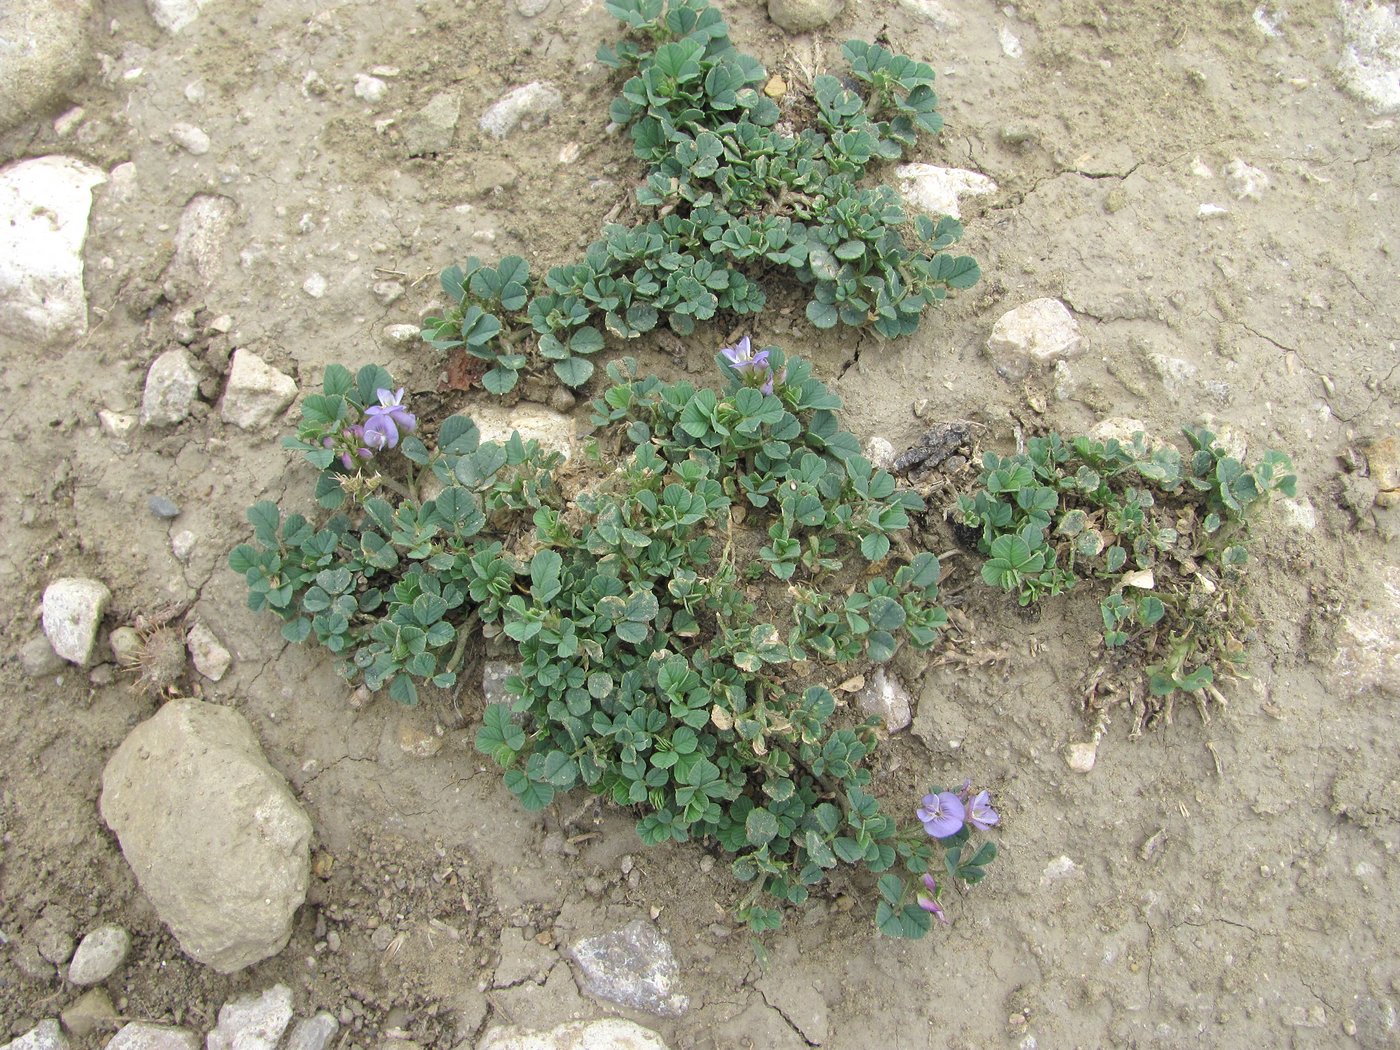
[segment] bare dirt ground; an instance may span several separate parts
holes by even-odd
[[[194,342],[214,377],[230,347],[248,347],[310,389],[328,363],[384,362],[415,391],[435,390],[443,363],[425,346],[386,340],[385,325],[417,322],[437,298],[436,271],[469,255],[523,254],[536,271],[567,260],[629,193],[639,172],[625,139],[604,134],[614,85],[592,55],[615,28],[599,0],[556,0],[531,19],[507,1],[214,0],[178,35],[162,32],[137,0],[106,0],[93,72],[72,94],[84,115],[61,139],[47,118],[0,136],[0,160],[65,153],[132,176],[97,188],[85,260],[92,329],[79,344],[46,349],[0,340],[8,486],[0,511],[5,653],[0,669],[0,929],[13,941],[50,904],[133,931],[132,961],[109,985],[121,1015],[208,1028],[229,996],[286,981],[302,1013],[324,1008],[349,1018],[343,1046],[374,1047],[396,1026],[426,1048],[469,1044],[492,1022],[538,1025],[616,1011],[581,994],[559,946],[652,915],[676,951],[691,1011],[679,1021],[638,1016],[676,1047],[1371,1047],[1400,1046],[1400,787],[1395,731],[1396,521],[1354,471],[1359,446],[1396,430],[1400,130],[1338,86],[1343,26],[1332,2],[1274,4],[947,0],[943,28],[890,0],[861,0],[818,34],[787,36],[754,0],[723,4],[736,43],[778,70],[838,62],[840,41],[877,34],[937,69],[947,130],[919,159],[991,175],[999,192],[963,203],[966,241],[986,277],[902,344],[825,333],[771,310],[753,334],[811,357],[845,400],[845,425],[905,447],[925,429],[911,405],[927,398],[927,418],[976,418],[1004,446],[1017,425],[1080,432],[1107,416],[1134,416],[1160,435],[1205,418],[1228,423],[1255,448],[1288,450],[1299,468],[1300,500],[1270,513],[1251,575],[1253,679],[1226,684],[1229,707],[1206,723],[1187,705],[1169,726],[1130,741],[1131,711],[1114,709],[1091,773],[1069,770],[1062,749],[1091,735],[1082,695],[1100,650],[1093,606],[1061,600],[1030,621],[962,564],[963,660],[903,669],[919,697],[915,725],[882,750],[878,780],[889,807],[966,776],[992,789],[1004,818],[993,876],[949,907],[953,925],[914,945],[886,941],[840,896],[817,901],[767,940],[764,960],[726,917],[738,885],[696,845],[643,850],[627,815],[569,798],[541,816],[525,814],[470,745],[481,698],[455,711],[351,704],[326,655],[282,643],[273,620],[252,615],[226,553],[247,535],[242,510],[259,497],[310,507],[311,475],[266,433],[228,427],[208,405],[174,429],[103,433],[97,411],[134,412],[149,362],[174,344],[179,311],[233,318],[231,331]],[[184,600],[235,655],[232,672],[201,694],[243,711],[314,820],[319,873],[286,951],[228,978],[188,961],[147,904],[95,806],[102,766],[129,729],[155,709],[109,666],[27,678],[14,654],[38,632],[35,604],[56,576],[98,576],[113,589],[107,627]],[[1061,298],[1078,318],[1087,347],[1064,374],[1008,383],[981,352],[999,314],[1041,295]],[[167,281],[173,237],[185,204],[197,193],[227,196],[236,214],[205,281]],[[479,115],[507,90],[537,79],[558,83],[564,99],[547,124],[495,142],[477,129]],[[0,1041],[59,1011],[77,992],[26,976],[0,950]],[[443,90],[460,95],[463,116],[447,152],[410,160],[402,140],[406,118]],[[402,724],[445,730],[438,755],[415,759],[397,745]],[[501,951],[539,942],[526,978],[493,988]],[[702,371],[728,331],[702,331],[686,343],[690,368]],[[179,122],[203,128],[212,148],[194,156],[168,137]],[[377,66],[388,91],[373,105],[352,89]],[[641,345],[643,363],[674,371],[669,346]],[[183,508],[173,524],[146,510],[157,493]],[[170,551],[177,530],[198,538],[187,565]],[[388,306],[371,289],[388,278],[408,289]],[[1369,616],[1380,628],[1369,646],[1352,629]]]

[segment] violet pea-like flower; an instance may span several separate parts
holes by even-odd
[[[937,899],[937,884],[932,875],[927,873],[922,876],[922,881],[928,892],[927,896],[922,894],[917,896],[917,903],[920,908],[932,915],[945,925],[949,925],[950,921],[946,916]]]
[[[346,470],[353,470],[357,460],[366,461],[372,458],[374,454],[373,448],[365,447],[368,443],[364,427],[358,423],[342,431],[342,440],[355,447],[341,452],[340,457],[341,462]],[[329,446],[332,440],[327,438],[324,443]]]
[[[415,431],[417,424],[416,417],[402,405],[404,388],[392,393],[385,388],[376,391],[380,404],[367,407],[364,428],[364,443],[372,449],[379,450],[396,447],[402,433]]]
[[[999,822],[999,815],[990,803],[989,792],[984,790],[977,794],[971,801],[967,809],[967,817],[969,824],[981,831],[986,831]]]
[[[931,794],[924,797],[923,804],[915,813],[930,836],[938,839],[950,837],[963,828],[966,816],[966,809],[961,799],[951,792],[942,792],[936,795]]]

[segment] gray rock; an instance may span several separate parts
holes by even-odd
[[[858,695],[858,703],[863,714],[881,717],[889,732],[894,733],[906,728],[912,723],[912,700],[908,691],[900,681],[886,672],[885,668],[879,667],[870,675],[865,686]]]
[[[309,880],[311,823],[280,775],[267,763],[248,721],[234,710],[195,700],[177,700],[166,705],[128,735],[104,769],[99,809],[103,820],[113,829],[144,893],[189,956],[223,973],[234,972],[279,952],[290,938],[293,915],[305,899]]]
[[[86,667],[91,657],[101,619],[111,598],[111,591],[100,581],[84,578],[62,578],[51,583],[45,590],[42,602],[42,624],[44,632],[55,653],[65,661]]]
[[[292,993],[286,985],[277,984],[260,995],[248,995],[225,1004],[219,1011],[217,1026],[207,1037],[205,1050],[275,1050],[292,1016]]]
[[[383,330],[383,334],[389,341],[399,344],[405,344],[415,341],[419,336],[421,330],[419,325],[403,323],[387,325]]]
[[[207,133],[197,126],[186,123],[176,123],[169,128],[168,134],[172,142],[194,156],[202,156],[210,152],[211,146],[211,141]]]
[[[679,969],[670,946],[651,924],[637,919],[624,928],[596,937],[582,939],[572,946],[571,952],[583,972],[589,993],[599,998],[661,1016],[678,1017],[684,1014],[689,1004],[688,998],[675,992],[679,979]]]
[[[88,932],[80,943],[69,967],[68,980],[73,984],[84,986],[100,983],[115,973],[125,960],[131,946],[130,936],[125,929],[114,925],[106,925]]]
[[[209,0],[146,0],[148,9],[154,21],[163,29],[170,33],[177,33],[195,20]]]
[[[284,1050],[326,1050],[339,1032],[340,1025],[337,1019],[328,1012],[323,1011],[311,1017],[302,1019],[294,1026],[285,1046]]]
[[[224,251],[230,240],[238,215],[238,207],[232,199],[218,194],[198,194],[188,201],[181,214],[174,241],[175,252],[165,274],[166,278],[185,283],[194,288],[202,288],[224,270]]]
[[[1343,86],[1352,94],[1378,112],[1390,112],[1400,109],[1400,12],[1394,5],[1369,3],[1364,0],[1341,0],[1338,7],[1347,44],[1337,67]]]
[[[64,102],[67,91],[77,83],[92,57],[92,40],[89,27],[92,11],[91,0],[58,3],[53,0],[7,0],[0,7],[0,130],[8,130],[32,116],[58,108]]]
[[[68,1050],[69,1043],[62,1033],[57,1019],[45,1019],[33,1029],[5,1045],[0,1050]]]
[[[124,1025],[106,1045],[105,1050],[199,1050],[199,1040],[196,1034],[186,1029],[145,1022],[131,1022]]]
[[[876,469],[890,471],[896,458],[896,452],[892,443],[886,438],[877,435],[869,438],[864,446],[863,453],[865,457]]]
[[[107,180],[104,172],[82,161],[62,156],[47,156],[18,162],[0,170],[0,332],[22,339],[45,343],[73,340],[87,333],[87,310],[82,251],[87,234],[93,187]]]
[[[898,166],[895,170],[901,194],[910,204],[934,216],[948,215],[960,219],[960,198],[967,196],[983,196],[997,192],[998,184],[989,177],[971,170],[942,167],[924,163],[912,163]]]
[[[188,417],[197,396],[200,377],[188,352],[181,347],[162,353],[152,364],[147,374],[143,394],[141,413],[141,425],[153,427],[174,426]]]
[[[491,660],[483,664],[482,692],[487,704],[510,704],[514,698],[506,691],[505,684],[508,678],[520,672],[520,665],[509,661]]]
[[[1011,378],[1023,377],[1031,365],[1047,364],[1068,357],[1080,347],[1081,337],[1077,323],[1066,307],[1057,299],[1043,298],[1029,302],[1006,313],[996,322],[986,345],[987,351],[1001,374]]]
[[[83,1039],[100,1029],[105,1029],[116,1026],[117,1013],[109,994],[102,988],[93,988],[86,991],[60,1013],[63,1028],[72,1036]]]
[[[72,916],[60,907],[49,905],[26,932],[26,938],[34,944],[43,958],[54,965],[62,965],[72,957],[76,945],[73,933],[75,922]]]
[[[667,1044],[654,1032],[628,1020],[610,1018],[601,1020],[568,1022],[546,1030],[534,1031],[515,1026],[491,1028],[477,1045],[477,1050],[668,1050]]]
[[[445,152],[451,147],[461,112],[461,99],[456,93],[443,92],[434,96],[427,104],[404,123],[403,131],[405,148],[409,158]]]
[[[294,400],[297,390],[296,382],[289,376],[268,365],[254,353],[245,349],[239,349],[234,352],[228,381],[220,408],[221,419],[243,429],[256,429],[271,424]]]
[[[516,7],[520,14],[527,18],[533,18],[544,12],[549,6],[551,0],[516,0]]]
[[[180,507],[167,497],[156,495],[148,498],[148,508],[155,517],[162,519],[173,519],[180,514]]]
[[[172,554],[182,563],[188,563],[197,544],[197,538],[194,533],[189,530],[182,530],[174,535],[171,539]]]
[[[792,33],[806,32],[828,24],[841,13],[845,0],[768,0],[768,13],[771,20],[783,29]]]
[[[232,656],[209,627],[198,621],[188,631],[186,641],[191,660],[199,673],[212,681],[220,681],[227,672],[231,664]]]
[[[545,82],[534,82],[513,90],[489,107],[480,119],[481,130],[498,139],[503,139],[519,128],[527,129],[543,121],[563,103],[562,95],[552,84]]]
[[[19,660],[24,673],[31,678],[38,678],[58,673],[66,663],[57,654],[45,635],[41,634],[32,638],[19,650]]]
[[[385,81],[377,77],[365,74],[355,74],[353,92],[355,96],[373,105],[382,101],[387,91],[387,85]]]

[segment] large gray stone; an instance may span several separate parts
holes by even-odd
[[[8,130],[31,116],[60,106],[67,92],[80,78],[91,57],[92,43],[89,26],[92,10],[91,0],[5,0],[0,5],[0,131]]]
[[[69,1045],[61,1030],[59,1023],[56,1019],[46,1019],[29,1031],[0,1048],[0,1050],[68,1050]]]
[[[293,402],[297,391],[296,382],[291,377],[268,365],[254,353],[245,349],[234,351],[229,377],[220,410],[223,420],[244,429],[256,429],[272,423]]]
[[[91,658],[101,620],[111,597],[111,591],[101,581],[85,578],[61,578],[51,583],[45,590],[42,601],[42,627],[55,653],[63,659],[80,666],[86,666]]]
[[[0,332],[19,338],[48,343],[79,338],[87,333],[87,307],[82,254],[92,200],[92,188],[106,180],[104,172],[82,161],[62,156],[48,156],[17,162],[0,171]]]
[[[611,1018],[602,1020],[569,1022],[544,1031],[533,1031],[517,1026],[498,1027],[489,1030],[477,1045],[477,1050],[668,1050],[667,1045],[657,1034],[629,1020]]]
[[[443,92],[436,95],[421,109],[405,121],[403,132],[407,156],[414,157],[442,153],[451,147],[461,112],[461,99],[456,93]]]
[[[311,1017],[302,1019],[294,1026],[285,1046],[284,1050],[326,1050],[339,1032],[340,1025],[336,1017],[327,1012],[323,1011]]]
[[[863,713],[880,717],[889,732],[894,733],[906,728],[912,723],[912,699],[908,691],[900,681],[882,667],[876,669],[869,677],[865,686],[858,695],[858,703]]]
[[[652,924],[637,919],[622,929],[578,941],[571,950],[586,979],[586,990],[598,998],[661,1016],[680,1017],[688,1008],[690,1000],[674,991],[679,982],[679,969],[670,946]]]
[[[280,775],[267,762],[248,722],[234,710],[195,699],[172,701],[130,733],[104,768],[99,806],[102,819],[113,829],[143,891],[188,955],[220,972],[231,973],[279,952],[289,940],[294,914],[305,898],[309,880],[311,823]]]
[[[960,198],[967,196],[982,196],[994,193],[999,189],[997,183],[986,175],[970,170],[942,167],[924,163],[912,163],[898,166],[895,171],[901,193],[911,205],[934,216],[945,215],[960,219]]]
[[[1081,340],[1078,324],[1067,308],[1058,299],[1042,298],[1024,304],[1002,315],[995,324],[986,344],[987,350],[1000,373],[1011,378],[1019,378],[1025,375],[1031,366],[1047,365],[1070,356],[1078,350]]]

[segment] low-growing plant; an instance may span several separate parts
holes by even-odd
[[[923,826],[902,832],[869,790],[878,721],[847,716],[828,683],[843,666],[887,662],[901,644],[930,648],[947,620],[938,600],[940,561],[903,545],[909,515],[923,502],[865,459],[833,414],[840,403],[802,361],[773,348],[754,351],[746,339],[715,358],[726,380],[720,391],[640,376],[630,359],[609,365],[610,384],[593,406],[598,435],[587,453],[597,479],[569,495],[559,478],[560,455],[530,441],[483,442],[466,416],[444,418],[432,446],[382,368],[327,369],[322,393],[306,398],[297,437],[288,441],[319,471],[318,500],[331,513],[320,525],[263,501],[249,510],[255,541],[233,550],[229,564],[248,579],[251,606],[278,614],[289,641],[313,640],[339,656],[344,676],[413,704],[421,687],[453,688],[470,641],[485,632],[513,642],[520,667],[506,682],[512,702],[486,706],[475,745],[502,766],[506,785],[528,809],[539,809],[576,785],[636,810],[644,842],[706,840],[732,853],[735,877],[751,885],[737,912],[756,931],[777,926],[782,903],[797,904],[842,865],[879,874],[877,923],[886,934],[919,938],[941,912],[931,865],[957,883],[979,882],[997,847],[968,840],[997,821],[986,794],[932,792],[918,813]],[[414,497],[429,472],[440,490],[430,498]],[[925,890],[892,870],[899,863]]]
[[[441,274],[452,307],[442,316],[426,320],[423,338],[441,350],[461,349],[485,362],[484,387],[499,394],[513,389],[522,370],[550,364],[561,382],[577,388],[595,373],[590,356],[603,348],[605,332],[625,341],[665,324],[682,336],[720,313],[755,314],[767,301],[761,283],[780,275],[810,291],[806,317],[820,329],[842,324],[893,338],[915,331],[926,307],[978,281],[976,260],[946,252],[962,233],[955,218],[909,217],[892,188],[858,186],[872,162],[898,159],[941,125],[931,67],[862,41],[845,44],[850,77],[816,76],[810,101],[784,110],[762,90],[770,80],[759,61],[733,47],[721,14],[704,0],[609,0],[606,8],[626,26],[626,39],[600,50],[600,61],[629,75],[610,111],[615,123],[629,127],[636,155],[649,166],[636,202],[654,216],[633,226],[609,224],[576,264],[552,267],[540,282],[517,255],[489,267],[473,257]]]
[[[1275,494],[1295,495],[1296,479],[1288,456],[1270,450],[1253,469],[1227,454],[1210,430],[1187,427],[1188,455],[1164,444],[1151,447],[1141,432],[1127,442],[1052,434],[1027,441],[1025,451],[1007,457],[985,452],[978,490],[958,498],[957,511],[964,526],[976,530],[978,548],[987,558],[981,569],[984,582],[1014,593],[1022,606],[1067,591],[1086,579],[1108,587],[1100,602],[1105,647],[1133,652],[1146,666],[1146,684],[1153,698],[1209,689],[1218,672],[1238,669],[1243,651],[1237,635],[1242,617],[1234,599],[1247,561],[1250,524]]]

